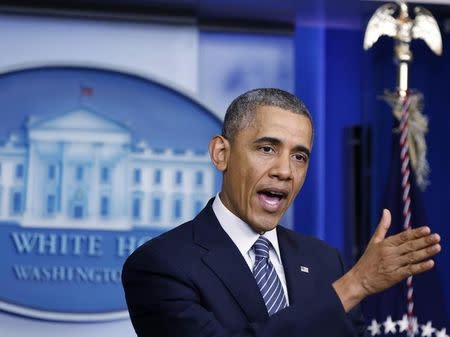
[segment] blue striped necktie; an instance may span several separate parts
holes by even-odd
[[[281,282],[272,264],[269,259],[270,242],[267,238],[260,236],[252,247],[255,253],[255,264],[253,268],[253,274],[263,297],[267,310],[270,316],[277,312],[277,311],[286,307],[287,303]]]

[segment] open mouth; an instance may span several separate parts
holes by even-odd
[[[271,212],[275,212],[279,211],[288,195],[287,191],[280,190],[274,189],[265,189],[258,192],[258,197],[260,201],[263,208],[267,211]]]

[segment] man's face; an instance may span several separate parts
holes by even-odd
[[[220,196],[224,204],[230,211],[250,225],[257,232],[264,232],[275,228],[283,214],[290,205],[303,185],[308,166],[312,137],[312,125],[307,117],[274,106],[259,106],[256,112],[254,121],[249,128],[239,131],[232,142],[227,142],[227,147],[224,166],[220,168],[223,172],[223,184]]]

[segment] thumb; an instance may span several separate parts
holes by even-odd
[[[391,214],[389,210],[387,209],[383,209],[383,213],[380,221],[372,237],[371,241],[375,242],[376,243],[380,242],[384,239],[389,228],[391,224]]]

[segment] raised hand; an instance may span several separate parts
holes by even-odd
[[[391,224],[391,216],[389,211],[385,209],[381,219],[363,255],[351,270],[333,284],[335,289],[347,312],[366,297],[390,287],[411,275],[415,275],[431,269],[434,265],[434,261],[429,259],[441,250],[439,234],[431,234],[430,228],[426,226],[401,232],[386,238],[386,234]]]

